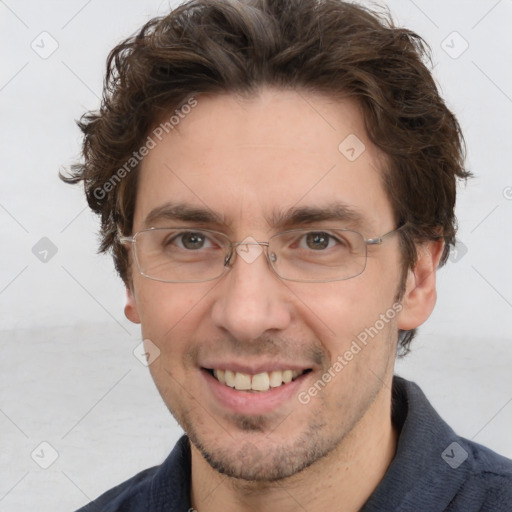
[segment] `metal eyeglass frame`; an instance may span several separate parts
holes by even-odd
[[[269,243],[271,239],[277,236],[296,231],[324,231],[333,230],[354,232],[360,235],[366,246],[371,245],[381,245],[385,238],[400,231],[409,224],[404,222],[400,226],[382,235],[366,239],[360,232],[347,228],[303,228],[288,230],[275,234],[266,242],[243,242],[233,242],[223,233],[203,228],[196,228],[188,226],[182,226],[173,228],[159,227],[153,227],[141,230],[137,232],[132,236],[124,236],[118,230],[117,239],[120,244],[124,245],[129,243],[135,246],[136,242],[136,238],[139,233],[160,230],[171,229],[180,230],[201,231],[214,234],[219,235],[228,240],[229,244],[225,249],[230,249],[224,260],[223,269],[228,269],[234,264],[236,256],[236,248],[245,245],[256,245],[266,247],[266,258],[272,271],[281,279],[294,282],[319,283],[341,281],[351,279],[363,273],[366,268],[367,256],[365,253],[365,265],[359,273],[352,276],[338,279],[316,280],[302,280],[286,278],[281,276],[274,267],[268,252]],[[139,272],[143,277],[160,282],[171,283],[195,283],[212,281],[219,278],[224,274],[226,270],[217,276],[202,280],[167,280],[155,278],[148,275],[142,271],[139,263],[136,248],[135,251],[135,261]]]

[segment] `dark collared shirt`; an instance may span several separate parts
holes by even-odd
[[[450,427],[439,417],[417,385],[396,376],[393,383],[393,421],[400,433],[395,456],[383,479],[360,512],[512,512],[512,460],[503,457],[480,445],[456,435]],[[77,512],[187,512],[191,509],[190,496],[191,457],[188,438],[183,435],[162,465],[144,471],[113,489]]]

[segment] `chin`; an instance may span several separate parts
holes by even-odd
[[[198,433],[196,428],[189,428],[185,430],[191,442],[211,467],[219,473],[238,480],[257,482],[270,482],[284,479],[299,473],[335,449],[344,436],[331,437],[325,432],[326,424],[316,419],[294,437],[288,430],[280,435],[270,429],[260,429],[267,422],[265,418],[254,417],[252,418],[239,419],[238,424],[242,424],[246,427],[231,435],[223,430],[218,437],[212,439],[211,431],[207,433]]]

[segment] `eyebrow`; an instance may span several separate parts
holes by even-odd
[[[293,207],[285,211],[274,211],[269,223],[273,226],[279,229],[285,229],[320,222],[332,221],[343,223],[343,227],[353,226],[362,227],[368,227],[369,223],[362,214],[352,207],[342,202],[333,202],[320,207],[315,206]]]
[[[343,223],[343,227],[368,227],[369,223],[362,214],[352,207],[339,201],[333,203],[329,203],[320,207],[316,206],[293,207],[286,210],[275,209],[270,216],[266,218],[268,224],[274,229],[281,230],[308,225],[318,222],[324,222],[331,221]],[[151,227],[155,224],[166,220],[205,225],[220,228],[228,226],[226,222],[221,215],[206,207],[199,207],[183,203],[168,202],[153,209],[146,217],[143,223],[145,228]]]
[[[205,207],[198,207],[182,203],[175,203],[169,202],[155,208],[147,215],[143,223],[144,227],[148,228],[159,221],[167,220],[172,221],[181,221],[188,223],[205,224],[219,226],[226,225],[221,216],[217,214],[210,209]]]

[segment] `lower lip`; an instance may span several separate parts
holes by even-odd
[[[284,405],[292,399],[296,399],[300,388],[304,380],[308,377],[311,372],[302,375],[289,383],[268,390],[264,392],[255,392],[239,391],[226,385],[221,383],[207,371],[202,368],[201,373],[202,373],[208,388],[216,400],[223,408],[228,410],[233,413],[249,415],[260,415],[269,413]]]

